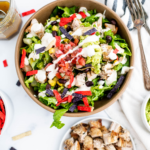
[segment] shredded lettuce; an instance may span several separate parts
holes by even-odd
[[[118,71],[123,67],[122,63],[120,63],[112,68],[115,70]]]
[[[88,23],[93,24],[95,22],[100,18],[95,16],[96,15],[92,15],[87,17],[86,17],[84,21],[85,22],[90,22]]]
[[[64,7],[59,7],[58,5],[58,9],[65,11],[64,12],[62,15],[62,17],[70,17],[71,14],[74,14],[77,7],[75,6],[69,8],[67,7],[62,8]]]
[[[54,127],[54,126],[59,129],[61,129],[65,124],[60,121],[61,117],[69,110],[67,109],[58,109],[60,110],[56,110],[53,116],[53,120],[54,119],[53,123],[52,123],[50,128]]]
[[[40,101],[47,105],[48,106],[51,104],[55,104],[55,106],[57,102],[56,98],[52,97],[49,97],[45,96],[46,97],[39,97]],[[45,101],[45,102],[44,103],[44,101]]]
[[[29,84],[33,82],[34,80],[34,76],[30,76],[30,78],[29,79],[25,79],[25,84],[27,87],[27,88],[31,89],[30,88]]]
[[[89,22],[85,22],[81,24],[81,26],[88,27],[92,26],[91,25]]]
[[[46,90],[46,87],[48,83],[43,83],[41,84],[40,84],[38,92],[41,92]]]
[[[87,12],[91,15],[96,15],[97,12],[95,8],[94,10],[91,10]]]

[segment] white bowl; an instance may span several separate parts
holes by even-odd
[[[102,120],[102,124],[105,126],[107,127],[105,128],[109,128],[110,124],[113,122],[118,123],[116,124],[120,124],[114,120],[106,118],[100,117],[90,117],[92,118],[87,118],[82,120],[78,122],[71,126],[74,126],[81,123],[89,123],[90,120],[96,120],[101,119]],[[65,145],[64,142],[65,140],[70,138],[70,136],[71,128],[69,128],[66,132],[64,136],[61,141],[59,148],[59,150],[64,150]],[[133,150],[137,150],[136,149],[132,136],[130,134],[130,138],[133,146]],[[121,126],[125,129],[122,125]]]
[[[2,99],[4,103],[6,115],[4,125],[2,129],[0,137],[1,136],[2,136],[11,123],[13,118],[13,114],[14,110],[13,109],[13,105],[10,99],[5,93],[0,90],[0,96]]]
[[[150,126],[147,121],[145,113],[145,109],[148,101],[150,98],[150,94],[147,96],[146,97],[142,104],[141,110],[141,114],[142,120],[146,128],[150,131]]]

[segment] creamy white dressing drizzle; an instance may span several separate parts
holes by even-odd
[[[41,40],[43,46],[47,47],[51,41],[52,41],[56,38],[54,37],[52,37],[54,36],[50,33],[45,33]]]
[[[40,80],[41,84],[43,82],[46,80],[46,71],[44,70],[38,70],[38,72],[35,76],[35,78],[37,78],[39,82]]]
[[[38,59],[39,59],[39,54],[36,54],[34,50],[31,54],[30,52],[29,59],[29,61],[32,57],[33,60]]]

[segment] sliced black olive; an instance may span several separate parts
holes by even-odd
[[[71,31],[71,27],[69,25],[66,29],[67,32]]]
[[[111,24],[116,25],[117,25],[117,23],[115,19],[111,19],[110,22]]]
[[[53,25],[57,25],[57,21],[54,21],[50,24]]]
[[[57,32],[56,31],[52,31],[52,33],[53,37],[57,36]]]
[[[86,84],[87,87],[93,86],[95,84],[91,81],[87,81]]]
[[[112,40],[112,37],[108,35],[106,36],[106,40],[109,44]]]
[[[59,83],[60,83],[64,84],[68,81],[64,79],[59,79]]]

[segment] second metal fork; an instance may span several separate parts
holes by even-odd
[[[141,54],[142,66],[143,71],[144,83],[146,89],[149,90],[150,90],[150,77],[148,69],[146,60],[143,47],[141,37],[141,28],[145,23],[145,18],[142,6],[140,2],[138,1],[140,0],[134,0],[134,5],[132,1],[133,0],[126,0],[130,11],[131,13],[132,19],[134,23],[135,28],[137,28],[138,32],[138,37],[140,50]]]

